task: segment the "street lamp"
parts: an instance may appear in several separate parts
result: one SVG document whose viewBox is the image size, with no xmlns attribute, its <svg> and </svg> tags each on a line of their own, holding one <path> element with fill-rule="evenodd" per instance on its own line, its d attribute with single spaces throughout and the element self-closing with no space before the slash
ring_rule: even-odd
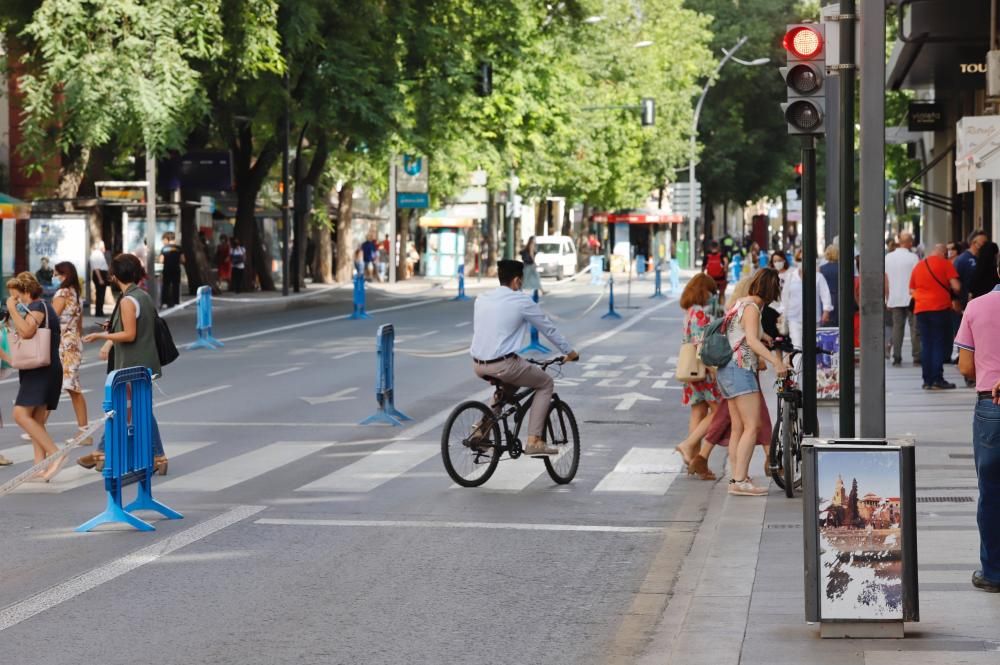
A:
<svg viewBox="0 0 1000 665">
<path fill-rule="evenodd" d="M 708 92 L 714 83 L 723 67 L 731 60 L 745 66 L 759 66 L 770 63 L 768 58 L 760 58 L 750 61 L 745 61 L 735 57 L 735 53 L 747 42 L 748 38 L 743 35 L 730 50 L 722 49 L 724 56 L 717 66 L 713 76 L 708 79 L 696 104 L 690 137 L 689 166 L 689 240 L 690 268 L 695 268 L 695 255 L 696 235 L 695 220 L 696 216 L 695 203 L 695 189 L 696 175 L 695 171 L 696 143 L 699 119 Z"/>
</svg>

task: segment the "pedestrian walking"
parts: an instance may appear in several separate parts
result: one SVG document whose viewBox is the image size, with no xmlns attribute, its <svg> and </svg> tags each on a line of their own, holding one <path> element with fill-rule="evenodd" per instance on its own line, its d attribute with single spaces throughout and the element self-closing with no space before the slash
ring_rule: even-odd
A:
<svg viewBox="0 0 1000 665">
<path fill-rule="evenodd" d="M 95 291 L 95 317 L 101 318 L 105 316 L 104 307 L 106 292 L 109 285 L 108 260 L 106 249 L 103 241 L 99 240 L 93 245 L 89 260 L 91 276 Z"/>
<path fill-rule="evenodd" d="M 901 232 L 896 249 L 888 253 L 885 259 L 885 270 L 889 290 L 887 304 L 891 320 L 891 353 L 893 366 L 902 366 L 902 349 L 905 327 L 910 326 L 911 354 L 914 364 L 919 364 L 921 356 L 921 339 L 916 324 L 912 297 L 910 293 L 910 277 L 920 261 L 913 251 L 913 236 L 907 232 Z"/>
<path fill-rule="evenodd" d="M 781 308 L 793 346 L 799 349 L 804 349 L 803 328 L 804 301 L 803 296 L 803 282 L 805 278 L 801 265 L 795 269 L 789 271 L 781 291 Z M 816 316 L 817 324 L 824 325 L 828 323 L 833 309 L 832 297 L 825 278 L 818 272 L 812 277 L 816 285 Z M 801 355 L 797 361 L 801 363 Z"/>
<path fill-rule="evenodd" d="M 526 243 L 521 252 L 521 261 L 523 264 L 523 290 L 530 291 L 538 290 L 543 293 L 540 280 L 535 263 L 536 245 L 535 236 L 531 236 Z"/>
<path fill-rule="evenodd" d="M 68 393 L 74 410 L 79 431 L 83 431 L 88 424 L 87 406 L 80 379 L 80 371 L 83 349 L 83 315 L 80 282 L 75 265 L 70 262 L 61 262 L 55 265 L 55 274 L 59 281 L 59 287 L 52 300 L 53 309 L 60 318 L 59 358 L 62 365 L 62 389 Z M 90 445 L 93 439 L 88 437 L 81 445 Z"/>
<path fill-rule="evenodd" d="M 1000 333 L 1000 287 L 995 287 L 993 291 L 972 300 L 968 305 L 955 341 L 959 348 L 959 370 L 967 379 L 974 380 L 977 397 L 973 420 L 973 450 L 979 489 L 977 520 L 980 536 L 980 568 L 972 574 L 972 585 L 985 591 L 1000 592 Z M 994 258 L 991 267 L 996 274 L 1000 268 Z"/>
<path fill-rule="evenodd" d="M 702 273 L 705 273 L 715 281 L 720 301 L 725 299 L 725 292 L 728 285 L 727 271 L 728 267 L 728 258 L 722 254 L 720 245 L 717 241 L 713 240 L 707 244 L 707 250 L 702 262 Z"/>
<path fill-rule="evenodd" d="M 246 250 L 241 241 L 238 237 L 234 235 L 231 241 L 230 257 L 231 261 L 232 279 L 230 285 L 231 290 L 238 294 L 242 291 L 244 280 L 244 272 L 246 264 Z"/>
<path fill-rule="evenodd" d="M 221 233 L 219 243 L 216 248 L 215 257 L 215 263 L 218 273 L 218 279 L 220 282 L 231 283 L 232 273 L 231 247 L 227 235 Z"/>
<path fill-rule="evenodd" d="M 968 301 L 974 275 L 976 270 L 977 258 L 982 248 L 990 240 L 984 230 L 979 229 L 972 232 L 967 241 L 967 248 L 954 259 L 953 264 L 958 274 L 961 285 L 961 290 L 959 297 L 962 307 Z"/>
<path fill-rule="evenodd" d="M 717 292 L 716 282 L 710 277 L 702 272 L 693 276 L 682 293 L 679 304 L 685 311 L 681 343 L 693 345 L 697 351 L 703 340 L 705 330 L 711 322 L 712 318 L 706 308 Z M 711 418 L 718 404 L 722 398 L 716 385 L 714 376 L 707 374 L 705 379 L 700 381 L 688 381 L 683 384 L 682 405 L 690 407 L 688 435 L 696 432 L 703 421 Z M 690 473 L 704 475 L 707 471 L 707 459 L 699 455 L 700 438 L 675 447 L 687 465 Z"/>
<path fill-rule="evenodd" d="M 935 252 L 919 263 L 912 272 L 909 285 L 921 342 L 921 357 L 923 389 L 928 390 L 952 389 L 957 387 L 944 379 L 943 364 L 950 354 L 951 346 L 952 314 L 957 308 L 955 302 L 961 290 L 961 284 L 955 267 L 940 254 L 940 250 L 936 247 Z"/>
<path fill-rule="evenodd" d="M 176 244 L 176 237 L 174 233 L 168 232 L 162 236 L 163 245 L 161 249 L 158 261 L 163 265 L 162 276 L 162 282 L 161 307 L 170 307 L 179 305 L 181 274 L 181 267 L 186 261 L 181 247 Z M 149 279 L 155 279 L 154 275 L 150 274 Z"/>
<path fill-rule="evenodd" d="M 366 280 L 373 281 L 381 281 L 379 277 L 377 266 L 378 250 L 374 234 L 370 234 L 361 247 L 364 264 L 364 272 Z"/>
<path fill-rule="evenodd" d="M 62 387 L 62 367 L 59 359 L 60 325 L 59 317 L 48 303 L 41 299 L 43 290 L 36 277 L 31 272 L 23 272 L 6 282 L 6 287 L 10 295 L 6 302 L 10 325 L 23 343 L 36 337 L 43 328 L 49 331 L 49 363 L 40 367 L 19 370 L 19 389 L 13 410 L 15 421 L 31 439 L 34 451 L 34 464 L 39 463 L 58 452 L 58 448 L 46 428 L 49 412 L 57 409 Z M 32 482 L 47 482 L 59 472 L 66 460 L 65 456 L 43 472 L 31 478 Z M 0 357 L 13 366 L 12 357 L 0 350 Z M 39 337 L 39 342 L 44 342 L 44 337 Z"/>
<path fill-rule="evenodd" d="M 1000 248 L 995 242 L 988 242 L 981 247 L 977 259 L 975 271 L 970 282 L 969 293 L 970 299 L 990 293 L 1000 281 L 997 272 L 993 267 L 996 263 Z"/>
<path fill-rule="evenodd" d="M 722 396 L 727 399 L 732 425 L 730 440 L 731 456 L 735 453 L 729 492 L 736 495 L 759 496 L 767 494 L 767 487 L 753 485 L 748 476 L 750 462 L 761 424 L 759 405 L 761 391 L 757 375 L 760 360 L 770 362 L 779 376 L 785 375 L 789 370 L 782 359 L 763 344 L 761 330 L 761 311 L 781 296 L 781 279 L 774 269 L 762 269 L 751 278 L 747 297 L 741 298 L 727 312 L 726 332 L 730 347 L 734 350 L 732 360 L 717 371 L 717 379 Z"/>
<path fill-rule="evenodd" d="M 109 368 L 116 370 L 130 367 L 145 367 L 150 369 L 154 378 L 159 378 L 162 373 L 155 337 L 156 307 L 148 293 L 138 287 L 138 282 L 144 277 L 144 270 L 135 257 L 129 254 L 120 254 L 111 261 L 110 276 L 123 294 L 116 307 L 107 330 L 86 335 L 82 340 L 86 343 L 104 341 L 99 354 L 102 360 L 110 359 Z M 152 425 L 154 468 L 161 475 L 166 475 L 168 465 L 155 416 L 152 416 Z M 81 467 L 103 469 L 104 455 L 104 439 L 102 435 L 94 453 L 80 457 L 77 462 Z"/>
<path fill-rule="evenodd" d="M 824 252 L 825 263 L 818 269 L 826 282 L 833 308 L 830 312 L 828 320 L 824 325 L 834 327 L 839 325 L 839 259 L 840 255 L 838 245 L 832 244 L 827 246 Z"/>
</svg>

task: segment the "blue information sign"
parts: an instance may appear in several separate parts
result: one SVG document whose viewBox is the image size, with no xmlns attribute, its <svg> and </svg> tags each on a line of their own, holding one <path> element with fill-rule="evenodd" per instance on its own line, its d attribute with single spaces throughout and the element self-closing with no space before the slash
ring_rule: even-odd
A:
<svg viewBox="0 0 1000 665">
<path fill-rule="evenodd" d="M 401 209 L 424 209 L 429 208 L 429 195 L 426 193 L 397 193 L 397 207 Z"/>
</svg>

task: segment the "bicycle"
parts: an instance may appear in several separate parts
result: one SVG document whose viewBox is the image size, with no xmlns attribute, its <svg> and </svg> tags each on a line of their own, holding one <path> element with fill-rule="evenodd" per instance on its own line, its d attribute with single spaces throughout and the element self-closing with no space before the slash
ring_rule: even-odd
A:
<svg viewBox="0 0 1000 665">
<path fill-rule="evenodd" d="M 443 463 L 450 477 L 459 485 L 465 487 L 479 487 L 493 475 L 505 452 L 508 460 L 515 460 L 523 454 L 523 447 L 519 436 L 522 424 L 532 405 L 535 391 L 531 388 L 516 392 L 492 377 L 485 377 L 496 389 L 493 408 L 479 401 L 466 401 L 455 407 L 445 423 L 441 441 Z M 572 410 L 557 394 L 553 394 L 546 420 L 543 438 L 548 446 L 560 449 L 557 455 L 542 457 L 548 474 L 557 484 L 568 484 L 575 476 L 579 466 L 580 448 L 578 426 Z M 541 362 L 528 360 L 545 370 L 554 365 L 562 365 L 564 361 L 561 357 Z M 512 415 L 514 428 L 511 432 L 510 421 Z"/>
<path fill-rule="evenodd" d="M 778 377 L 776 383 L 778 400 L 775 426 L 772 432 L 771 444 L 768 456 L 768 463 L 772 478 L 779 487 L 783 489 L 788 498 L 793 498 L 796 490 L 802 487 L 801 465 L 802 457 L 801 450 L 804 428 L 801 412 L 803 401 L 803 394 L 797 383 L 796 372 L 792 370 L 782 377 Z M 789 338 L 775 338 L 775 349 L 789 353 L 789 366 L 793 366 L 796 356 L 801 355 L 802 351 L 791 346 Z M 822 349 L 817 349 L 817 353 L 829 353 Z"/>
</svg>

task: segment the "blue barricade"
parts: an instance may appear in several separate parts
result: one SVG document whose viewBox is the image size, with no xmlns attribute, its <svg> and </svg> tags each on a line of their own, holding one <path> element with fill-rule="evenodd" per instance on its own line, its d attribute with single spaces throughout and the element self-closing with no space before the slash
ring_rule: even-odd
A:
<svg viewBox="0 0 1000 665">
<path fill-rule="evenodd" d="M 609 309 L 607 313 L 600 318 L 605 319 L 622 319 L 621 315 L 616 312 L 614 308 L 614 294 L 613 285 L 614 283 L 613 274 L 609 277 Z"/>
<path fill-rule="evenodd" d="M 354 277 L 353 300 L 353 312 L 349 318 L 353 320 L 369 319 L 370 315 L 366 311 L 366 304 L 365 283 L 363 273 L 356 272 Z"/>
<path fill-rule="evenodd" d="M 154 531 L 155 527 L 132 513 L 139 510 L 154 510 L 169 519 L 181 519 L 182 515 L 153 499 L 151 488 L 154 471 L 152 394 L 151 371 L 144 367 L 132 367 L 111 372 L 106 379 L 103 407 L 108 416 L 105 425 L 105 464 L 103 472 L 107 503 L 103 512 L 77 528 L 77 532 L 85 532 L 105 523 L 126 523 L 141 531 Z M 122 488 L 130 483 L 138 483 L 137 497 L 130 505 L 123 507 Z"/>
<path fill-rule="evenodd" d="M 644 279 L 645 274 L 647 271 L 647 261 L 646 256 L 642 255 L 636 255 L 636 273 L 640 279 Z"/>
<path fill-rule="evenodd" d="M 464 278 L 464 264 L 460 264 L 457 269 L 458 287 L 458 295 L 451 300 L 453 301 L 466 301 L 471 299 L 465 295 Z"/>
<path fill-rule="evenodd" d="M 729 266 L 729 275 L 728 279 L 729 283 L 734 284 L 741 278 L 743 260 L 741 255 L 737 254 L 734 254 Z"/>
<path fill-rule="evenodd" d="M 670 262 L 670 271 L 671 293 L 677 293 L 680 289 L 680 272 L 679 263 L 676 258 L 672 258 Z"/>
<path fill-rule="evenodd" d="M 601 285 L 603 281 L 604 260 L 603 256 L 590 256 L 590 263 L 591 285 Z"/>
<path fill-rule="evenodd" d="M 655 268 L 654 287 L 654 294 L 649 298 L 654 299 L 663 298 L 665 297 L 662 292 L 662 275 L 661 264 L 658 263 Z"/>
<path fill-rule="evenodd" d="M 538 330 L 533 326 L 530 327 L 530 343 L 520 350 L 519 353 L 537 352 L 542 354 L 549 353 L 551 350 L 540 342 Z M 537 288 L 533 292 L 532 299 L 535 303 L 539 303 L 539 292 Z"/>
<path fill-rule="evenodd" d="M 202 286 L 197 289 L 197 317 L 196 326 L 197 340 L 188 346 L 189 350 L 200 348 L 209 349 L 216 349 L 225 345 L 211 334 L 213 325 L 212 316 L 212 291 L 210 286 Z"/>
<path fill-rule="evenodd" d="M 378 407 L 376 413 L 361 421 L 361 425 L 381 423 L 396 426 L 401 426 L 401 421 L 408 421 L 412 419 L 396 409 L 394 402 L 394 327 L 390 324 L 383 324 L 378 329 L 376 337 L 376 396 Z"/>
</svg>

